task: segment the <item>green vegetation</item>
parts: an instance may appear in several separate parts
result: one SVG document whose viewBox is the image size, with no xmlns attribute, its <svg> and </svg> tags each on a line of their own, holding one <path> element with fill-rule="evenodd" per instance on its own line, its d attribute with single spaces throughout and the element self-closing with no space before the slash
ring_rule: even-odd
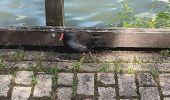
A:
<svg viewBox="0 0 170 100">
<path fill-rule="evenodd" d="M 135 12 L 134 12 L 133 8 L 131 8 L 128 4 L 126 0 L 122 5 L 122 9 L 120 13 L 119 12 L 119 17 L 118 22 L 119 20 L 120 24 L 116 26 L 121 27 L 130 28 L 134 27 L 132 28 L 170 28 L 170 0 L 166 7 L 166 10 L 162 12 L 157 13 L 155 17 L 151 18 L 145 17 L 141 18 L 143 17 L 139 17 L 135 16 Z"/>
<path fill-rule="evenodd" d="M 12 52 L 11 59 L 13 60 L 17 60 L 15 61 L 22 60 L 24 59 L 24 56 L 25 52 L 23 50 L 19 50 L 17 51 L 13 53 Z"/>
<path fill-rule="evenodd" d="M 4 68 L 5 66 L 4 62 L 2 58 L 0 58 L 0 70 Z"/>
<path fill-rule="evenodd" d="M 163 56 L 168 57 L 170 56 L 170 50 L 166 49 L 168 50 L 163 50 L 159 53 Z"/>
<path fill-rule="evenodd" d="M 124 73 L 131 74 L 135 74 L 136 72 L 135 68 L 131 66 L 127 67 L 129 68 L 124 69 Z"/>
<path fill-rule="evenodd" d="M 74 73 L 75 77 L 73 79 L 72 87 L 73 91 L 72 94 L 73 97 L 76 96 L 77 92 L 77 88 L 78 82 L 77 73 Z"/>
<path fill-rule="evenodd" d="M 152 68 L 150 71 L 150 72 L 154 78 L 157 78 L 159 75 L 159 70 L 156 68 Z"/>
<path fill-rule="evenodd" d="M 31 81 L 32 81 L 32 85 L 35 85 L 37 83 L 37 79 L 35 75 L 33 75 Z"/>
<path fill-rule="evenodd" d="M 12 77 L 11 81 L 15 81 L 17 71 L 16 73 L 16 70 L 13 70 L 12 75 L 11 73 Z"/>
<path fill-rule="evenodd" d="M 123 70 L 121 66 L 120 67 L 120 63 L 115 63 L 114 66 L 115 64 L 114 71 L 117 73 L 122 73 L 122 69 Z"/>
<path fill-rule="evenodd" d="M 101 72 L 109 72 L 110 70 L 108 66 L 103 66 L 99 68 L 98 71 Z"/>
</svg>

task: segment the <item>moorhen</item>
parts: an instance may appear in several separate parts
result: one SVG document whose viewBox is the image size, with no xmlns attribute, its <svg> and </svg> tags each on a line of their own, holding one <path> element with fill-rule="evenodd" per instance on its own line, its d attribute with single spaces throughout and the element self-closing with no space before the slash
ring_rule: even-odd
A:
<svg viewBox="0 0 170 100">
<path fill-rule="evenodd" d="M 63 42 L 64 46 L 74 51 L 79 52 L 85 52 L 92 48 L 96 47 L 94 46 L 101 44 L 96 41 L 99 40 L 100 37 L 96 36 L 93 36 L 92 34 L 92 36 L 88 34 L 89 35 L 85 34 L 81 34 L 81 38 L 82 38 L 86 41 L 82 41 L 85 43 L 80 43 L 80 40 L 79 42 L 75 34 L 76 33 L 71 32 L 63 32 L 60 34 L 60 38 L 59 41 L 63 40 Z"/>
<path fill-rule="evenodd" d="M 82 45 L 80 44 L 76 41 L 76 37 L 74 33 L 68 32 L 62 32 L 60 36 L 60 37 L 59 41 L 63 40 L 63 42 L 64 46 L 74 51 L 80 52 L 84 52 L 87 51 L 87 46 Z"/>
</svg>

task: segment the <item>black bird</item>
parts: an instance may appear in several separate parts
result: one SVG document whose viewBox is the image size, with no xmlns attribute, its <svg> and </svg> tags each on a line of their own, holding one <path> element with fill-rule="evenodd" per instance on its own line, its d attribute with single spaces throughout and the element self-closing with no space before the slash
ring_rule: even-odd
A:
<svg viewBox="0 0 170 100">
<path fill-rule="evenodd" d="M 80 40 L 79 42 L 75 34 L 76 33 L 70 32 L 63 32 L 60 34 L 60 38 L 59 41 L 63 40 L 64 46 L 74 51 L 79 52 L 85 52 L 94 47 L 95 47 L 95 45 L 99 43 L 95 42 L 100 38 L 97 36 L 92 36 L 88 34 L 83 34 L 81 38 L 85 39 L 84 40 L 83 42 L 85 43 L 80 43 Z"/>
<path fill-rule="evenodd" d="M 88 50 L 87 47 L 87 46 L 82 45 L 77 42 L 75 34 L 70 32 L 62 32 L 60 36 L 60 37 L 59 41 L 63 40 L 64 46 L 72 50 L 79 52 L 86 52 Z"/>
</svg>

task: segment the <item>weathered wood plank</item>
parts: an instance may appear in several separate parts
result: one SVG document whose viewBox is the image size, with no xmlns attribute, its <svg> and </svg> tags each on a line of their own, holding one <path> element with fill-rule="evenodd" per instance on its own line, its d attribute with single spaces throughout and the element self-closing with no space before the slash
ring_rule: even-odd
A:
<svg viewBox="0 0 170 100">
<path fill-rule="evenodd" d="M 63 26 L 64 22 L 64 0 L 45 0 L 45 4 L 46 16 L 46 25 L 49 26 Z"/>
<path fill-rule="evenodd" d="M 93 29 L 73 28 L 53 27 L 42 27 L 26 28 L 6 27 L 0 27 L 0 45 L 24 45 L 43 46 L 59 46 L 64 45 L 60 42 L 58 42 L 60 32 L 65 31 L 74 32 L 76 35 L 78 40 L 82 43 L 90 42 L 89 41 L 89 39 L 95 37 L 100 37 L 96 42 L 103 45 L 96 45 L 96 47 L 107 47 L 112 48 L 121 47 L 125 47 L 144 48 L 170 48 L 170 29 L 145 29 L 141 28 L 137 29 L 133 28 L 126 29 L 122 28 L 108 29 L 97 29 L 93 28 Z M 55 32 L 56 36 L 57 37 L 53 38 L 52 39 L 51 35 Z"/>
</svg>

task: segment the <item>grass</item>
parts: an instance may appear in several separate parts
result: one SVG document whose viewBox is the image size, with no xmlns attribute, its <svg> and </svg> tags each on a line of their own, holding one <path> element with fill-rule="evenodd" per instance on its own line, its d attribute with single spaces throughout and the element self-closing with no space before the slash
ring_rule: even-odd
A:
<svg viewBox="0 0 170 100">
<path fill-rule="evenodd" d="M 124 73 L 131 74 L 135 74 L 136 72 L 135 68 L 131 66 L 127 67 L 129 68 L 123 70 Z"/>
<path fill-rule="evenodd" d="M 10 80 L 14 82 L 16 77 L 17 70 L 12 70 L 12 74 L 11 72 L 12 77 L 13 78 Z"/>
<path fill-rule="evenodd" d="M 143 62 L 144 61 L 136 57 L 134 57 L 132 62 L 135 63 L 142 64 Z"/>
<path fill-rule="evenodd" d="M 160 74 L 158 69 L 156 68 L 152 68 L 150 71 L 151 75 L 155 78 L 157 78 L 159 75 Z"/>
<path fill-rule="evenodd" d="M 37 79 L 36 75 L 32 75 L 31 82 L 32 80 L 32 85 L 38 84 L 37 83 Z"/>
<path fill-rule="evenodd" d="M 73 93 L 72 91 L 72 96 L 75 97 L 77 93 L 77 88 L 78 82 L 77 73 L 75 71 L 74 76 L 72 85 Z"/>
<path fill-rule="evenodd" d="M 108 72 L 112 70 L 108 67 L 110 66 L 103 66 L 99 68 L 98 71 L 99 72 Z"/>
<path fill-rule="evenodd" d="M 19 50 L 15 52 L 11 55 L 11 59 L 16 61 L 21 60 L 25 59 L 24 58 L 24 56 L 25 52 L 23 50 Z"/>
<path fill-rule="evenodd" d="M 83 60 L 79 60 L 81 61 L 76 61 L 72 62 L 73 70 L 74 72 L 78 72 L 81 68 L 81 67 Z"/>
<path fill-rule="evenodd" d="M 169 57 L 170 55 L 170 50 L 166 49 L 167 50 L 162 50 L 161 49 L 160 54 L 165 57 Z"/>
<path fill-rule="evenodd" d="M 2 58 L 0 58 L 0 70 L 2 70 L 5 66 L 4 62 Z"/>
</svg>

